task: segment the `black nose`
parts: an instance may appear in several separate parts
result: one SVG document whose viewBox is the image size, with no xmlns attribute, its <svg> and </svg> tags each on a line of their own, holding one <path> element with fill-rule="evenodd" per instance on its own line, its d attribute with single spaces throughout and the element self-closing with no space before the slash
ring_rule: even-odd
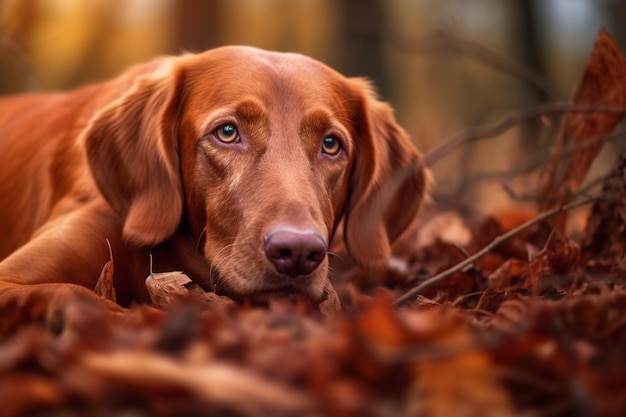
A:
<svg viewBox="0 0 626 417">
<path fill-rule="evenodd" d="M 293 277 L 309 274 L 315 270 L 325 258 L 328 249 L 326 241 L 320 234 L 313 230 L 307 229 L 301 229 L 286 227 L 277 227 L 266 234 L 264 241 L 264 248 L 266 256 L 278 272 Z"/>
</svg>

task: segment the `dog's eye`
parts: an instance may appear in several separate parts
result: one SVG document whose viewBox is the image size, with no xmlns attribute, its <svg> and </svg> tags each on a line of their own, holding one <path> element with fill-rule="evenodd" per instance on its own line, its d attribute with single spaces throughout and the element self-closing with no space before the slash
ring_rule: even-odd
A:
<svg viewBox="0 0 626 417">
<path fill-rule="evenodd" d="M 332 156 L 332 155 L 336 155 L 341 151 L 342 147 L 339 139 L 333 136 L 329 136 L 323 139 L 322 146 L 322 152 Z"/>
<path fill-rule="evenodd" d="M 229 123 L 218 126 L 214 133 L 214 134 L 218 140 L 224 143 L 232 143 L 239 142 L 240 138 L 239 139 L 239 135 L 236 125 Z"/>
</svg>

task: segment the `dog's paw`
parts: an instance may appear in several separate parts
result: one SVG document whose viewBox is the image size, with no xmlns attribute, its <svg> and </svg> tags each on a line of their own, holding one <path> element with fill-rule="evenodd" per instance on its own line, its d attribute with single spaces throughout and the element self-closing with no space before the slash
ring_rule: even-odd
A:
<svg viewBox="0 0 626 417">
<path fill-rule="evenodd" d="M 13 334 L 21 327 L 34 324 L 44 325 L 53 334 L 61 336 L 86 336 L 86 339 L 92 336 L 102 337 L 102 333 L 106 333 L 111 319 L 122 314 L 126 309 L 84 287 L 73 284 L 5 285 L 0 286 L 0 308 L 4 312 L 0 325 L 0 333 L 7 335 Z"/>
<path fill-rule="evenodd" d="M 45 325 L 52 333 L 66 337 L 77 337 L 87 340 L 98 340 L 108 333 L 111 320 L 122 315 L 125 309 L 107 298 L 98 295 L 86 288 L 71 284 L 59 284 L 61 288 L 55 288 L 51 295 L 50 303 L 46 312 Z"/>
</svg>

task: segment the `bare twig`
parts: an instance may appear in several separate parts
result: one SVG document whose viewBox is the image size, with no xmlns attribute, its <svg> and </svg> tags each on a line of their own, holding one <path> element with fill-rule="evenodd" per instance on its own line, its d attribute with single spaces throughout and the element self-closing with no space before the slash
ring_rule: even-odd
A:
<svg viewBox="0 0 626 417">
<path fill-rule="evenodd" d="M 570 210 L 593 202 L 601 198 L 606 193 L 601 193 L 556 208 L 542 213 L 534 218 L 511 230 L 497 237 L 490 243 L 482 249 L 470 257 L 454 266 L 423 282 L 396 299 L 394 305 L 400 305 L 409 300 L 425 289 L 447 278 L 453 274 L 464 269 L 467 266 L 475 262 L 480 258 L 487 254 L 504 241 L 526 229 L 546 219 L 562 212 Z"/>
<path fill-rule="evenodd" d="M 452 194 L 456 196 L 462 194 L 465 189 L 474 184 L 481 181 L 509 181 L 523 175 L 526 175 L 545 165 L 549 157 L 547 149 L 542 149 L 527 157 L 528 158 L 506 170 L 498 171 L 490 171 L 478 172 L 464 176 L 459 181 L 453 182 L 438 181 L 439 188 L 454 187 L 455 191 Z M 563 159 L 569 157 L 576 152 L 584 150 L 602 142 L 608 143 L 622 138 L 624 131 L 617 130 L 607 137 L 602 136 L 580 143 L 569 144 L 560 150 L 559 157 Z M 506 183 L 503 190 L 514 200 L 521 200 Z M 532 195 L 522 199 L 530 201 L 537 202 L 541 199 L 539 195 Z M 572 194 L 572 198 L 576 198 L 578 194 L 584 194 L 585 192 Z"/>
<path fill-rule="evenodd" d="M 573 194 L 572 194 L 571 198 L 574 199 L 582 198 L 589 195 L 591 191 L 595 188 L 601 186 L 604 182 L 611 174 L 607 174 L 589 181 L 586 185 L 582 187 Z M 504 184 L 503 189 L 509 198 L 514 201 L 523 202 L 531 202 L 536 203 L 540 200 L 540 196 L 537 194 L 517 194 L 508 184 Z"/>
<path fill-rule="evenodd" d="M 442 144 L 426 153 L 424 156 L 424 162 L 426 166 L 432 166 L 444 156 L 461 145 L 482 139 L 493 137 L 501 134 L 515 126 L 538 117 L 552 114 L 582 112 L 585 113 L 602 112 L 609 113 L 626 113 L 626 108 L 620 107 L 612 107 L 592 105 L 574 105 L 567 103 L 551 103 L 518 112 L 507 117 L 500 121 L 490 125 L 469 128 L 460 132 Z"/>
</svg>

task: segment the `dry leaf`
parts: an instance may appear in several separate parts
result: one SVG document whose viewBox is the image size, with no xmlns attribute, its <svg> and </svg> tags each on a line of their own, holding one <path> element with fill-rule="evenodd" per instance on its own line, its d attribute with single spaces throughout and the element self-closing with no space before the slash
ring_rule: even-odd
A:
<svg viewBox="0 0 626 417">
<path fill-rule="evenodd" d="M 200 301 L 205 309 L 220 308 L 229 305 L 234 305 L 234 301 L 226 296 L 220 296 L 212 292 L 206 292 L 196 283 L 191 280 L 187 275 L 180 271 L 172 271 L 174 272 L 151 273 L 145 281 L 148 292 L 153 306 L 159 308 L 166 308 L 179 303 L 184 299 L 192 298 Z"/>
<path fill-rule="evenodd" d="M 251 417 L 271 415 L 289 415 L 301 413 L 311 408 L 311 401 L 304 395 L 254 375 L 244 369 L 232 365 L 215 363 L 197 364 L 185 364 L 154 353 L 135 352 L 112 354 L 96 354 L 86 355 L 81 362 L 87 371 L 98 374 L 121 385 L 140 386 L 144 385 L 189 391 L 208 403 L 221 406 L 227 409 L 236 410 L 236 414 Z"/>
<path fill-rule="evenodd" d="M 0 402 L 2 405 L 2 415 L 5 417 L 16 417 L 29 415 L 39 408 L 49 407 L 62 404 L 66 397 L 61 388 L 48 379 L 42 376 L 22 374 L 0 380 Z"/>
<path fill-rule="evenodd" d="M 114 264 L 111 246 L 109 241 L 107 239 L 107 243 L 109 248 L 110 257 L 109 261 L 105 263 L 94 289 L 95 293 L 116 303 L 116 296 L 113 279 L 114 277 Z"/>
<path fill-rule="evenodd" d="M 496 289 L 502 289 L 519 284 L 527 272 L 528 268 L 528 263 L 517 259 L 509 259 L 502 264 L 499 268 L 489 275 L 487 279 L 490 287 Z"/>
<path fill-rule="evenodd" d="M 190 291 L 184 285 L 193 282 L 189 277 L 180 271 L 173 271 L 175 272 L 152 273 L 148 276 L 145 282 L 151 301 L 152 305 L 158 308 L 165 308 L 173 305 L 180 301 L 181 297 L 188 296 Z"/>
<path fill-rule="evenodd" d="M 417 415 L 435 417 L 503 417 L 515 415 L 508 394 L 499 383 L 499 376 L 486 353 L 478 350 L 467 351 L 438 360 L 419 362 L 415 367 L 415 371 L 418 377 L 410 392 L 407 407 L 403 415 L 407 417 Z"/>
<path fill-rule="evenodd" d="M 359 334 L 375 346 L 379 350 L 389 351 L 400 348 L 407 343 L 408 332 L 406 328 L 400 320 L 391 305 L 392 297 L 388 292 L 380 290 L 366 309 L 363 316 L 358 322 L 357 326 Z"/>
<path fill-rule="evenodd" d="M 581 185 L 593 161 L 603 145 L 606 137 L 619 123 L 624 117 L 626 112 L 600 112 L 576 112 L 568 113 L 562 126 L 551 154 L 552 156 L 545 173 L 542 188 L 542 211 L 563 205 L 568 199 Z M 598 36 L 580 84 L 572 99 L 572 104 L 583 105 L 592 105 L 600 107 L 626 108 L 626 63 L 616 41 L 603 29 Z M 574 146 L 579 146 L 579 149 L 572 153 L 562 174 L 557 178 L 558 168 L 567 138 L 571 138 Z M 557 229 L 564 231 L 566 217 L 566 213 L 562 213 L 555 222 Z"/>
<path fill-rule="evenodd" d="M 581 253 L 580 247 L 576 242 L 571 239 L 565 239 L 561 242 L 560 242 L 554 251 L 548 254 L 547 259 L 549 265 L 552 273 L 559 275 L 565 274 L 573 271 L 579 264 Z"/>
<path fill-rule="evenodd" d="M 181 297 L 187 296 L 189 292 L 185 285 L 189 284 L 193 282 L 190 278 L 181 271 L 174 271 L 159 273 L 154 273 L 153 268 L 153 258 L 150 254 L 150 271 L 149 276 L 145 279 L 146 288 L 148 292 L 153 306 L 159 308 L 168 307 L 177 304 Z"/>
<path fill-rule="evenodd" d="M 600 199 L 594 204 L 585 229 L 585 235 L 582 242 L 583 252 L 586 258 L 596 261 L 602 260 L 615 263 L 623 259 L 626 254 L 626 154 L 622 154 L 616 161 L 609 175 L 604 181 L 602 191 L 608 194 L 606 198 Z"/>
</svg>

